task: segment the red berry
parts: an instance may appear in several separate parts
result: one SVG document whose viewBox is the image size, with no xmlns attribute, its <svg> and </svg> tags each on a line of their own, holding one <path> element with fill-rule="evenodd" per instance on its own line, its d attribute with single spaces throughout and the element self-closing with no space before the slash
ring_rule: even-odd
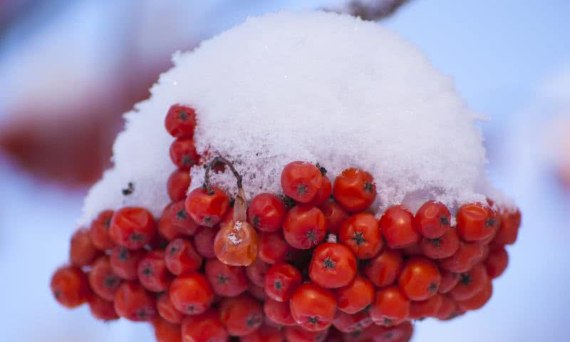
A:
<svg viewBox="0 0 570 342">
<path fill-rule="evenodd" d="M 431 239 L 427 238 L 423 238 L 420 244 L 421 250 L 424 255 L 432 259 L 442 259 L 450 257 L 456 253 L 459 248 L 459 242 L 460 242 L 455 229 L 449 229 L 440 237 Z"/>
<path fill-rule="evenodd" d="M 344 245 L 336 243 L 323 243 L 314 250 L 309 270 L 309 275 L 311 280 L 322 287 L 329 288 L 337 288 L 349 285 L 356 275 L 356 271 L 357 265 L 355 256 L 349 248 Z"/>
<path fill-rule="evenodd" d="M 191 138 L 178 138 L 170 145 L 170 157 L 173 164 L 177 166 L 181 170 L 188 171 L 192 166 L 199 164 L 200 160 L 200 156 L 197 152 L 194 142 Z"/>
<path fill-rule="evenodd" d="M 442 300 L 443 296 L 438 294 L 437 294 L 424 301 L 412 301 L 410 308 L 410 314 L 409 319 L 420 319 L 428 317 L 432 317 L 437 314 L 442 304 Z"/>
<path fill-rule="evenodd" d="M 335 290 L 335 293 L 337 297 L 338 307 L 339 310 L 349 314 L 354 314 L 363 310 L 371 304 L 374 299 L 375 293 L 373 284 L 365 277 L 358 275 L 354 278 L 353 282 L 346 286 Z"/>
<path fill-rule="evenodd" d="M 401 253 L 397 251 L 387 249 L 374 258 L 365 266 L 364 273 L 377 287 L 383 287 L 391 285 L 394 283 L 400 274 L 403 265 L 403 261 Z"/>
<path fill-rule="evenodd" d="M 190 138 L 193 136 L 196 125 L 196 115 L 195 111 L 192 107 L 175 104 L 170 107 L 166 115 L 165 122 L 165 126 L 168 133 L 174 137 L 185 137 Z"/>
<path fill-rule="evenodd" d="M 280 329 L 267 325 L 262 325 L 259 329 L 248 335 L 241 337 L 241 342 L 283 342 L 283 337 Z"/>
<path fill-rule="evenodd" d="M 488 276 L 486 270 L 484 266 L 480 264 L 474 266 L 469 272 L 461 273 L 460 276 L 459 281 L 456 286 L 452 289 L 450 293 L 451 297 L 457 301 L 463 301 L 469 299 L 482 290 L 482 289 L 488 281 Z"/>
<path fill-rule="evenodd" d="M 105 210 L 100 213 L 92 222 L 90 226 L 89 230 L 91 241 L 94 246 L 100 250 L 105 250 L 110 249 L 114 247 L 114 243 L 110 236 L 110 230 L 111 220 L 114 213 L 112 210 Z"/>
<path fill-rule="evenodd" d="M 343 208 L 352 213 L 362 211 L 370 207 L 376 198 L 376 186 L 373 178 L 371 174 L 362 170 L 354 168 L 350 168 L 345 170 L 334 180 L 333 191 L 333 195 L 335 199 Z"/>
<path fill-rule="evenodd" d="M 346 212 L 340 205 L 333 201 L 325 201 L 320 207 L 320 208 L 325 216 L 327 228 L 329 233 L 337 234 L 341 226 L 344 222 L 350 216 Z"/>
<path fill-rule="evenodd" d="M 508 263 L 508 254 L 503 246 L 499 248 L 491 251 L 485 262 L 485 266 L 488 274 L 490 278 L 496 278 L 500 276 L 504 272 L 507 267 Z"/>
<path fill-rule="evenodd" d="M 450 257 L 445 259 L 442 259 L 439 264 L 441 268 L 452 272 L 459 273 L 465 272 L 472 268 L 478 261 L 482 258 L 484 251 L 483 245 L 476 243 L 468 243 L 460 242 L 459 247 L 456 253 Z"/>
<path fill-rule="evenodd" d="M 308 331 L 321 331 L 326 329 L 331 325 L 334 318 L 337 307 L 336 300 L 333 293 L 313 283 L 307 283 L 299 286 L 293 294 L 290 300 L 290 308 L 292 316 L 298 325 Z"/>
<path fill-rule="evenodd" d="M 144 252 L 141 250 L 134 251 L 123 247 L 117 246 L 111 251 L 110 262 L 111 268 L 113 272 L 118 276 L 123 279 L 130 280 L 136 280 L 138 276 L 138 264 L 140 260 L 144 257 Z"/>
<path fill-rule="evenodd" d="M 449 230 L 450 226 L 451 215 L 449 210 L 443 203 L 434 201 L 428 201 L 419 208 L 414 217 L 414 226 L 421 235 L 429 239 L 433 239 L 441 237 L 445 232 Z"/>
<path fill-rule="evenodd" d="M 255 196 L 249 205 L 248 210 L 248 215 L 249 221 L 253 227 L 261 231 L 268 232 L 274 232 L 281 229 L 282 224 L 285 217 L 286 210 L 285 206 L 280 198 L 272 194 L 267 193 L 263 193 Z"/>
<path fill-rule="evenodd" d="M 220 304 L 220 319 L 225 326 L 229 334 L 233 336 L 244 336 L 253 332 L 259 328 L 263 322 L 263 311 L 260 303 L 252 298 L 248 295 L 241 295 L 234 298 L 225 298 Z"/>
<path fill-rule="evenodd" d="M 170 298 L 169 292 L 164 292 L 157 297 L 156 307 L 159 314 L 163 319 L 169 322 L 174 324 L 178 324 L 182 322 L 183 315 L 180 311 L 176 309 Z"/>
<path fill-rule="evenodd" d="M 264 302 L 264 312 L 268 319 L 272 322 L 276 324 L 281 326 L 285 326 L 296 325 L 296 324 L 291 314 L 289 306 L 289 302 L 280 302 L 270 299 L 272 298 L 267 298 Z"/>
<path fill-rule="evenodd" d="M 98 251 L 91 241 L 90 234 L 88 229 L 83 228 L 77 230 L 73 235 L 71 239 L 69 259 L 71 264 L 78 267 L 85 266 L 91 264 L 97 255 Z"/>
<path fill-rule="evenodd" d="M 151 213 L 147 209 L 136 207 L 124 207 L 115 212 L 111 221 L 110 236 L 116 244 L 133 250 L 140 249 L 154 238 L 156 231 L 156 226 Z"/>
<path fill-rule="evenodd" d="M 326 232 L 326 221 L 323 213 L 317 207 L 303 206 L 296 206 L 289 211 L 286 216 L 283 225 L 284 239 L 293 247 L 299 249 L 309 249 L 316 246 L 324 239 Z"/>
<path fill-rule="evenodd" d="M 441 274 L 442 278 L 439 289 L 439 293 L 445 294 L 452 290 L 456 285 L 459 280 L 459 274 L 457 273 L 450 272 L 445 270 L 441 270 Z"/>
<path fill-rule="evenodd" d="M 88 275 L 89 284 L 92 290 L 99 296 L 108 301 L 113 301 L 117 290 L 122 281 L 120 277 L 113 272 L 108 256 L 102 256 L 94 262 L 91 270 Z"/>
<path fill-rule="evenodd" d="M 318 167 L 310 163 L 298 161 L 294 161 L 286 165 L 283 170 L 281 176 L 281 184 L 284 194 L 298 202 L 303 203 L 308 203 L 312 201 L 321 187 L 322 187 L 323 179 L 322 173 Z"/>
<path fill-rule="evenodd" d="M 211 227 L 220 222 L 229 208 L 229 199 L 226 193 L 218 187 L 212 187 L 210 194 L 205 188 L 201 187 L 193 190 L 186 199 L 185 205 L 187 211 L 195 222 L 203 226 Z"/>
<path fill-rule="evenodd" d="M 369 313 L 365 311 L 361 311 L 357 313 L 353 314 L 349 314 L 339 310 L 334 317 L 333 324 L 335 328 L 344 333 L 348 333 L 361 331 L 366 328 L 373 324 L 373 322 L 369 315 Z"/>
<path fill-rule="evenodd" d="M 328 330 L 316 331 L 309 331 L 301 327 L 295 326 L 289 326 L 284 329 L 285 340 L 288 342 L 323 342 L 327 340 Z"/>
<path fill-rule="evenodd" d="M 476 294 L 465 300 L 457 301 L 457 304 L 460 310 L 468 311 L 477 310 L 484 306 L 490 299 L 492 295 L 493 289 L 492 282 L 487 280 L 481 290 L 476 293 Z"/>
<path fill-rule="evenodd" d="M 178 237 L 189 236 L 193 236 L 196 232 L 199 226 L 190 216 L 186 211 L 184 201 L 179 201 L 168 205 L 162 212 L 158 225 L 159 233 L 168 240 L 172 240 Z"/>
<path fill-rule="evenodd" d="M 236 297 L 248 289 L 248 282 L 245 274 L 244 267 L 232 266 L 227 265 L 216 259 L 210 259 L 206 261 L 205 273 L 214 291 L 218 295 L 228 297 Z"/>
<path fill-rule="evenodd" d="M 264 262 L 257 258 L 253 264 L 245 268 L 246 274 L 251 283 L 259 287 L 265 287 L 265 282 L 266 274 L 271 265 Z"/>
<path fill-rule="evenodd" d="M 228 340 L 228 333 L 225 328 L 219 317 L 219 315 L 215 310 L 210 310 L 200 315 L 189 316 L 184 319 L 182 323 L 182 335 L 183 341 L 193 341 L 200 342 L 204 341 L 213 342 L 223 342 Z"/>
<path fill-rule="evenodd" d="M 499 212 L 500 224 L 496 235 L 493 240 L 493 244 L 497 245 L 514 244 L 517 238 L 519 229 L 521 222 L 521 213 L 517 208 L 515 211 L 509 210 L 503 210 Z"/>
<path fill-rule="evenodd" d="M 118 287 L 114 300 L 115 311 L 119 316 L 132 321 L 150 321 L 156 316 L 155 301 L 147 291 L 142 286 L 135 282 L 124 282 Z"/>
<path fill-rule="evenodd" d="M 457 308 L 457 305 L 454 300 L 450 298 L 447 296 L 442 296 L 442 301 L 439 309 L 435 315 L 435 317 L 441 320 L 446 320 L 452 317 L 452 316 L 455 312 Z"/>
<path fill-rule="evenodd" d="M 378 223 L 373 214 L 369 213 L 359 213 L 352 216 L 343 223 L 340 229 L 339 236 L 340 242 L 349 247 L 355 254 L 358 259 L 368 259 L 372 258 L 378 254 L 383 246 L 383 242 L 381 232 L 379 228 Z"/>
<path fill-rule="evenodd" d="M 331 182 L 329 178 L 323 175 L 322 180 L 322 184 L 320 188 L 317 192 L 315 196 L 308 204 L 310 205 L 319 206 L 323 204 L 328 201 L 331 196 L 332 192 L 332 186 Z"/>
<path fill-rule="evenodd" d="M 277 301 L 284 302 L 289 300 L 296 289 L 302 282 L 302 276 L 298 269 L 291 265 L 284 263 L 280 263 L 271 266 L 267 272 L 264 284 L 266 295 L 270 298 Z"/>
<path fill-rule="evenodd" d="M 176 170 L 171 173 L 168 179 L 167 184 L 167 192 L 169 197 L 172 202 L 183 201 L 186 197 L 187 191 L 191 184 L 191 178 L 188 171 L 182 170 Z"/>
<path fill-rule="evenodd" d="M 214 293 L 210 285 L 205 277 L 198 273 L 192 273 L 190 274 L 182 275 L 174 279 L 171 284 L 169 291 L 169 295 L 173 305 L 179 311 L 187 315 L 197 315 L 205 312 L 211 305 L 214 299 Z"/>
<path fill-rule="evenodd" d="M 409 318 L 410 302 L 403 292 L 396 286 L 392 286 L 383 289 L 377 292 L 375 301 L 373 303 L 370 309 L 370 315 L 373 321 L 377 324 L 394 324 L 391 322 L 399 322 Z"/>
<path fill-rule="evenodd" d="M 411 300 L 420 301 L 426 300 L 437 293 L 441 282 L 441 275 L 437 267 L 434 262 L 426 258 L 420 257 L 415 257 L 408 260 L 405 264 L 399 279 L 399 285 L 403 293 Z"/>
<path fill-rule="evenodd" d="M 261 233 L 260 236 L 258 255 L 259 259 L 269 264 L 274 264 L 281 261 L 284 261 L 287 257 L 291 250 L 291 247 L 284 239 L 281 232 L 277 232 L 273 233 Z"/>
<path fill-rule="evenodd" d="M 164 258 L 167 269 L 174 275 L 180 275 L 190 273 L 196 271 L 201 267 L 203 259 L 196 251 L 190 242 L 190 241 L 180 238 L 172 240 L 165 249 L 165 256 Z"/>
<path fill-rule="evenodd" d="M 459 208 L 456 216 L 457 222 L 457 230 L 460 237 L 466 242 L 470 242 L 483 240 L 495 235 L 497 231 L 499 222 L 495 211 L 485 205 L 477 203 L 463 205 Z"/>
<path fill-rule="evenodd" d="M 87 277 L 79 268 L 72 266 L 65 266 L 60 268 L 53 274 L 50 285 L 52 293 L 57 301 L 62 305 L 68 308 L 75 308 L 86 302 L 90 293 L 88 284 Z"/>
<path fill-rule="evenodd" d="M 110 321 L 117 320 L 119 317 L 116 312 L 114 307 L 114 303 L 112 301 L 108 301 L 96 295 L 91 295 L 88 301 L 89 308 L 92 314 L 95 318 L 106 322 Z"/>
<path fill-rule="evenodd" d="M 194 246 L 198 254 L 205 258 L 215 258 L 214 243 L 215 237 L 218 231 L 218 229 L 207 227 L 200 227 L 194 237 Z"/>
<path fill-rule="evenodd" d="M 389 207 L 382 216 L 379 222 L 379 225 L 383 235 L 387 243 L 390 248 L 404 248 L 419 242 L 420 236 L 414 228 L 413 225 L 413 216 L 406 208 L 400 205 Z"/>
<path fill-rule="evenodd" d="M 181 328 L 179 324 L 174 324 L 162 319 L 158 318 L 152 321 L 152 325 L 153 324 L 156 342 L 182 342 L 181 332 Z"/>
<path fill-rule="evenodd" d="M 168 271 L 166 267 L 164 250 L 154 250 L 147 253 L 141 260 L 138 265 L 137 274 L 138 274 L 138 278 L 142 286 L 149 291 L 154 292 L 161 292 L 166 290 L 170 284 L 172 276 Z"/>
</svg>

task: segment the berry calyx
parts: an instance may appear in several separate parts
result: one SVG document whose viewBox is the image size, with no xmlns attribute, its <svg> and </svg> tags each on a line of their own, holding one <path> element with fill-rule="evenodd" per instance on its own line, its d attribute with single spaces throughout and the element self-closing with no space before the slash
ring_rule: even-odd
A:
<svg viewBox="0 0 570 342">
<path fill-rule="evenodd" d="M 383 242 L 381 232 L 379 228 L 378 223 L 373 214 L 369 213 L 358 213 L 347 219 L 342 225 L 339 232 L 339 238 L 340 242 L 349 247 L 359 259 L 368 259 L 372 258 L 378 254 L 383 246 Z"/>
<path fill-rule="evenodd" d="M 173 164 L 177 166 L 179 170 L 189 171 L 191 167 L 200 163 L 200 155 L 197 153 L 193 139 L 185 138 L 178 138 L 171 144 L 170 149 L 170 157 Z"/>
</svg>

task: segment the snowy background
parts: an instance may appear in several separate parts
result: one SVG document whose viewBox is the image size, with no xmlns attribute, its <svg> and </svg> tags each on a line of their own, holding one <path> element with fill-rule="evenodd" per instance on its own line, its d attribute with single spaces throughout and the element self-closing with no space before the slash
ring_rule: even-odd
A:
<svg viewBox="0 0 570 342">
<path fill-rule="evenodd" d="M 570 3 L 564 0 L 527 0 L 523 6 L 516 0 L 493 1 L 415 0 L 383 23 L 420 47 L 438 69 L 454 78 L 459 91 L 473 109 L 490 119 L 483 124 L 490 161 L 489 175 L 497 186 L 516 199 L 523 213 L 523 226 L 517 244 L 509 249 L 511 260 L 508 270 L 495 284 L 493 299 L 484 308 L 448 323 L 426 321 L 416 324 L 415 341 L 480 341 L 557 341 L 570 339 L 570 295 L 566 289 L 570 279 L 570 248 L 570 231 L 567 216 L 570 212 L 570 191 L 557 179 L 564 152 L 570 149 L 553 129 L 570 120 L 570 10 Z M 92 319 L 86 307 L 73 311 L 63 310 L 51 297 L 48 286 L 51 273 L 67 256 L 69 239 L 81 208 L 86 188 L 70 190 L 29 177 L 0 154 L 0 288 L 3 294 L 0 316 L 3 341 L 152 341 L 150 328 L 126 322 L 105 325 Z M 61 91 L 45 80 L 62 80 L 87 88 L 103 80 L 110 82 L 115 69 L 114 51 L 124 45 L 125 18 L 131 18 L 134 0 L 116 3 L 82 0 L 70 5 L 63 1 L 41 1 L 25 20 L 0 29 L 0 121 L 9 120 L 10 110 L 28 101 L 36 106 L 62 96 Z M 191 47 L 196 41 L 239 23 L 249 14 L 258 14 L 282 8 L 308 8 L 317 4 L 328 5 L 334 1 L 270 1 L 251 1 L 242 6 L 228 1 L 212 1 L 206 6 L 188 5 L 179 11 L 182 1 L 159 2 L 146 0 L 138 13 L 144 20 L 135 43 L 137 54 L 151 60 L 160 60 L 157 50 L 166 56 L 177 49 Z M 164 42 L 155 29 L 165 25 L 151 13 L 159 13 L 171 26 L 163 29 L 176 36 Z M 71 103 L 74 94 L 63 94 Z"/>
</svg>

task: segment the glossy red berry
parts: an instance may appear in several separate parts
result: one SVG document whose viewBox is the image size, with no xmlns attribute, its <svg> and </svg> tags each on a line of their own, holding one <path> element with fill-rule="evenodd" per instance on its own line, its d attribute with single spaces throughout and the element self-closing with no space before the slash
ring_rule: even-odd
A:
<svg viewBox="0 0 570 342">
<path fill-rule="evenodd" d="M 389 208 L 385 211 L 380 220 L 379 223 L 380 228 L 388 246 L 393 249 L 398 248 L 404 248 L 419 242 L 420 240 L 420 236 L 413 226 L 413 216 L 406 208 L 401 205 L 397 205 Z"/>
<path fill-rule="evenodd" d="M 263 322 L 263 310 L 260 303 L 248 295 L 244 294 L 234 298 L 225 298 L 220 304 L 220 318 L 229 334 L 233 336 L 244 336 L 253 332 L 259 328 Z"/>
<path fill-rule="evenodd" d="M 453 289 L 456 285 L 460 278 L 458 273 L 455 273 L 444 270 L 440 271 L 442 277 L 439 289 L 439 293 L 443 294 L 447 293 Z"/>
<path fill-rule="evenodd" d="M 185 205 L 187 211 L 196 223 L 203 226 L 211 227 L 220 222 L 228 210 L 229 208 L 229 199 L 227 194 L 221 189 L 213 186 L 210 193 L 205 188 L 201 187 L 193 190 L 186 199 Z"/>
<path fill-rule="evenodd" d="M 181 335 L 181 329 L 180 324 L 174 324 L 160 318 L 155 318 L 152 323 L 156 340 L 156 342 L 182 342 Z"/>
<path fill-rule="evenodd" d="M 248 218 L 251 225 L 258 230 L 266 232 L 273 232 L 280 230 L 286 213 L 286 209 L 282 200 L 278 197 L 272 194 L 267 193 L 263 193 L 255 196 L 251 201 L 248 208 Z"/>
<path fill-rule="evenodd" d="M 132 321 L 150 321 L 156 316 L 155 302 L 154 298 L 139 284 L 135 282 L 124 282 L 119 287 L 115 295 L 114 301 L 115 311 L 119 316 Z"/>
<path fill-rule="evenodd" d="M 432 317 L 437 314 L 442 304 L 442 300 L 443 296 L 438 294 L 437 294 L 424 301 L 412 301 L 410 308 L 410 314 L 409 318 L 414 320 L 416 319 L 420 319 L 428 317 Z"/>
<path fill-rule="evenodd" d="M 375 293 L 373 284 L 365 277 L 357 275 L 349 285 L 336 289 L 335 292 L 337 299 L 339 310 L 349 314 L 354 314 L 363 310 L 371 304 L 374 299 Z"/>
<path fill-rule="evenodd" d="M 119 319 L 119 317 L 116 312 L 114 307 L 114 303 L 112 301 L 108 301 L 96 295 L 89 296 L 88 304 L 92 315 L 97 319 L 107 322 Z"/>
<path fill-rule="evenodd" d="M 492 281 L 486 281 L 482 289 L 472 296 L 467 299 L 458 301 L 457 302 L 458 307 L 462 310 L 467 311 L 477 310 L 484 306 L 490 299 L 492 295 L 493 290 Z"/>
<path fill-rule="evenodd" d="M 397 285 L 392 287 L 388 287 L 381 290 L 376 293 L 376 297 L 370 309 L 370 315 L 373 321 L 377 324 L 393 324 L 393 322 L 401 322 L 409 317 L 410 307 L 410 301 Z"/>
<path fill-rule="evenodd" d="M 294 161 L 286 165 L 283 170 L 281 176 L 281 184 L 284 194 L 298 202 L 303 203 L 308 203 L 312 201 L 321 187 L 322 187 L 323 179 L 322 173 L 318 167 L 310 163 L 298 161 Z"/>
<path fill-rule="evenodd" d="M 517 209 L 515 210 L 503 210 L 499 212 L 500 224 L 496 235 L 493 240 L 493 244 L 498 245 L 506 245 L 514 244 L 517 238 L 519 229 L 521 222 L 521 212 Z"/>
<path fill-rule="evenodd" d="M 188 316 L 182 321 L 182 337 L 184 342 L 196 341 L 197 342 L 201 341 L 222 342 L 227 341 L 229 337 L 226 329 L 220 319 L 218 312 L 213 310 L 210 310 L 200 315 Z"/>
<path fill-rule="evenodd" d="M 369 315 L 368 311 L 361 311 L 357 313 L 353 314 L 349 314 L 339 310 L 337 312 L 333 321 L 333 324 L 335 328 L 344 333 L 359 332 L 373 324 L 373 322 Z"/>
<path fill-rule="evenodd" d="M 324 238 L 326 234 L 326 221 L 323 213 L 317 207 L 303 206 L 297 206 L 288 211 L 283 224 L 283 231 L 285 240 L 293 247 L 299 249 L 309 249 L 319 244 Z"/>
<path fill-rule="evenodd" d="M 108 256 L 99 257 L 93 264 L 92 268 L 88 275 L 89 284 L 93 292 L 107 301 L 114 301 L 115 294 L 122 281 L 120 277 L 114 273 L 111 267 L 110 261 Z"/>
<path fill-rule="evenodd" d="M 166 115 L 165 120 L 165 127 L 169 134 L 175 137 L 185 137 L 190 138 L 193 136 L 196 125 L 196 115 L 195 111 L 192 107 L 176 104 L 170 107 Z"/>
<path fill-rule="evenodd" d="M 487 206 L 479 203 L 473 203 L 471 204 L 465 204 L 459 208 L 456 216 L 457 222 L 457 231 L 460 238 L 467 242 L 471 242 L 480 241 L 491 237 L 495 235 L 497 231 L 499 223 L 496 212 Z"/>
<path fill-rule="evenodd" d="M 419 208 L 414 217 L 414 225 L 418 232 L 424 237 L 430 239 L 440 238 L 444 233 L 450 229 L 451 215 L 449 210 L 443 203 L 434 201 L 428 201 Z"/>
<path fill-rule="evenodd" d="M 326 242 L 318 246 L 313 253 L 309 269 L 309 276 L 313 282 L 325 288 L 337 288 L 346 286 L 351 283 L 355 276 L 357 267 L 356 258 L 350 248 L 342 244 Z"/>
<path fill-rule="evenodd" d="M 90 233 L 88 229 L 83 228 L 77 230 L 73 235 L 71 239 L 70 248 L 69 259 L 71 264 L 78 267 L 85 266 L 91 264 L 99 252 L 92 242 L 90 237 Z"/>
<path fill-rule="evenodd" d="M 290 252 L 291 247 L 284 239 L 281 232 L 277 232 L 273 233 L 261 233 L 260 236 L 258 254 L 259 259 L 269 264 L 274 264 L 285 260 Z"/>
<path fill-rule="evenodd" d="M 151 213 L 146 209 L 138 207 L 124 207 L 115 212 L 111 221 L 110 236 L 116 244 L 133 250 L 140 249 L 147 244 L 152 241 L 156 233 L 156 227 L 154 219 Z"/>
<path fill-rule="evenodd" d="M 280 302 L 284 302 L 289 300 L 296 289 L 302 282 L 302 276 L 298 269 L 289 264 L 284 263 L 280 263 L 271 266 L 268 270 L 265 279 L 264 286 L 266 295 L 272 299 Z"/>
<path fill-rule="evenodd" d="M 455 229 L 448 229 L 443 235 L 437 238 L 429 239 L 431 238 L 423 238 L 420 243 L 420 247 L 423 254 L 428 257 L 432 259 L 442 259 L 450 257 L 456 253 L 459 248 L 459 238 Z"/>
<path fill-rule="evenodd" d="M 164 260 L 167 268 L 173 275 L 180 275 L 190 273 L 196 271 L 201 267 L 203 259 L 196 251 L 190 241 L 180 238 L 173 240 L 166 246 Z"/>
<path fill-rule="evenodd" d="M 317 192 L 314 198 L 308 203 L 309 205 L 320 206 L 329 200 L 331 196 L 332 192 L 332 184 L 329 178 L 324 175 L 323 174 L 322 180 L 322 184 L 321 186 Z"/>
<path fill-rule="evenodd" d="M 206 261 L 205 272 L 207 278 L 216 294 L 221 296 L 230 297 L 234 297 L 239 295 L 248 289 L 248 282 L 245 273 L 244 267 L 232 266 L 227 265 L 216 259 L 210 259 Z"/>
<path fill-rule="evenodd" d="M 188 191 L 188 189 L 191 184 L 191 178 L 189 172 L 184 170 L 174 170 L 170 175 L 167 181 L 167 192 L 170 199 L 173 202 L 184 200 Z"/>
<path fill-rule="evenodd" d="M 87 276 L 79 268 L 72 266 L 64 266 L 55 271 L 51 279 L 50 287 L 53 295 L 60 304 L 68 308 L 75 308 L 86 302 L 90 294 Z"/>
<path fill-rule="evenodd" d="M 445 270 L 456 273 L 460 273 L 465 272 L 469 270 L 483 257 L 484 249 L 483 245 L 476 243 L 468 243 L 460 242 L 458 250 L 455 254 L 448 258 L 442 259 L 439 263 L 440 267 Z"/>
<path fill-rule="evenodd" d="M 441 282 L 441 275 L 438 268 L 434 262 L 424 257 L 415 257 L 406 261 L 398 282 L 403 293 L 411 300 L 420 301 L 426 300 L 437 293 Z"/>
<path fill-rule="evenodd" d="M 199 226 L 190 216 L 186 211 L 184 201 L 179 201 L 168 205 L 163 211 L 158 223 L 159 234 L 168 240 L 172 240 L 178 237 L 193 236 L 197 231 Z"/>
<path fill-rule="evenodd" d="M 271 299 L 271 298 L 267 298 L 264 302 L 264 312 L 267 318 L 272 322 L 280 326 L 286 326 L 297 325 L 291 314 L 289 306 L 289 302 L 279 302 Z"/>
<path fill-rule="evenodd" d="M 507 267 L 508 263 L 508 254 L 504 247 L 500 247 L 490 252 L 485 262 L 485 266 L 488 274 L 490 278 L 496 278 L 500 276 L 504 272 Z"/>
<path fill-rule="evenodd" d="M 90 226 L 89 230 L 91 241 L 96 248 L 100 250 L 105 250 L 110 249 L 114 247 L 114 243 L 110 236 L 110 232 L 111 220 L 114 213 L 112 210 L 105 210 L 100 213 L 92 222 Z"/>
<path fill-rule="evenodd" d="M 381 232 L 378 223 L 373 214 L 369 213 L 358 213 L 347 219 L 342 225 L 339 232 L 339 239 L 341 243 L 349 247 L 359 259 L 368 259 L 372 258 L 378 254 L 383 246 L 383 242 Z"/>
<path fill-rule="evenodd" d="M 346 210 L 352 213 L 362 211 L 370 207 L 376 198 L 376 186 L 373 178 L 371 174 L 362 170 L 354 168 L 350 168 L 345 170 L 334 180 L 333 191 L 333 195 L 336 201 Z"/>
<path fill-rule="evenodd" d="M 338 234 L 340 228 L 345 220 L 349 218 L 349 215 L 340 205 L 333 201 L 326 201 L 319 207 L 325 216 L 327 229 L 329 233 Z"/>
<path fill-rule="evenodd" d="M 200 163 L 200 156 L 197 152 L 194 142 L 191 138 L 178 138 L 170 145 L 170 158 L 174 165 L 175 165 L 181 170 L 188 171 L 191 167 Z"/>
<path fill-rule="evenodd" d="M 461 301 L 466 300 L 470 298 L 482 290 L 482 289 L 489 280 L 486 270 L 484 266 L 479 264 L 475 266 L 469 271 L 460 274 L 458 283 L 450 292 L 451 297 L 457 301 Z"/>
<path fill-rule="evenodd" d="M 214 299 L 214 293 L 207 279 L 202 275 L 198 273 L 192 273 L 188 274 L 182 275 L 172 281 L 169 291 L 169 295 L 173 305 L 179 311 L 187 315 L 197 315 L 205 312 L 211 305 Z"/>
<path fill-rule="evenodd" d="M 130 280 L 136 280 L 138 276 L 138 264 L 145 254 L 143 250 L 138 250 L 134 251 L 123 247 L 117 246 L 111 251 L 110 262 L 111 268 L 113 272 L 118 276 L 123 279 Z"/>
<path fill-rule="evenodd" d="M 441 304 L 439 309 L 435 315 L 435 317 L 441 320 L 446 320 L 452 317 L 452 316 L 455 312 L 457 308 L 457 305 L 455 301 L 446 295 L 445 294 L 442 298 Z"/>
<path fill-rule="evenodd" d="M 163 319 L 171 323 L 176 324 L 180 324 L 183 318 L 183 314 L 175 307 L 170 298 L 168 291 L 164 292 L 157 297 L 156 307 L 159 314 Z"/>
<path fill-rule="evenodd" d="M 399 275 L 403 266 L 403 259 L 401 253 L 397 251 L 386 249 L 377 256 L 369 261 L 369 263 L 365 266 L 364 271 L 365 275 L 378 287 L 383 287 L 391 285 L 395 282 Z"/>
<path fill-rule="evenodd" d="M 140 261 L 138 265 L 137 272 L 139 281 L 142 286 L 149 291 L 154 292 L 161 292 L 167 290 L 172 278 L 166 267 L 164 250 L 154 250 L 148 252 Z"/>
<path fill-rule="evenodd" d="M 326 329 L 331 325 L 335 315 L 337 307 L 336 300 L 333 293 L 313 283 L 307 283 L 297 287 L 290 300 L 290 308 L 292 316 L 298 325 L 308 331 L 322 331 Z"/>
</svg>

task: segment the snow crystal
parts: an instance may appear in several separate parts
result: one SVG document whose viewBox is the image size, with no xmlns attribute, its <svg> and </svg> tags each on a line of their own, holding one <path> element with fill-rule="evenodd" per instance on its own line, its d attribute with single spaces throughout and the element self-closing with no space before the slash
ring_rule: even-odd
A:
<svg viewBox="0 0 570 342">
<path fill-rule="evenodd" d="M 167 203 L 166 182 L 174 167 L 169 158 L 169 146 L 173 140 L 165 131 L 163 121 L 168 108 L 175 103 L 191 105 L 197 110 L 198 125 L 195 137 L 198 152 L 222 155 L 235 162 L 238 170 L 244 177 L 244 186 L 248 196 L 261 191 L 280 193 L 280 171 L 287 162 L 301 160 L 319 163 L 328 169 L 331 179 L 347 167 L 358 167 L 373 173 L 377 184 L 378 199 L 374 206 L 381 210 L 390 204 L 404 203 L 414 209 L 426 198 L 438 199 L 453 207 L 465 201 L 481 201 L 492 192 L 484 172 L 486 159 L 481 136 L 473 113 L 457 94 L 451 79 L 436 71 L 418 49 L 377 24 L 339 14 L 315 12 L 281 13 L 248 19 L 245 23 L 206 42 L 192 52 L 175 54 L 173 68 L 162 75 L 151 90 L 152 96 L 125 115 L 126 128 L 117 138 L 114 148 L 113 166 L 87 196 L 81 223 L 87 222 L 101 210 L 126 205 L 142 205 L 158 215 Z M 213 181 L 235 193 L 235 179 L 228 172 L 213 177 Z M 191 171 L 193 188 L 201 186 L 204 176 L 203 167 L 194 167 Z M 133 189 L 129 195 L 122 194 L 130 182 Z"/>
</svg>

